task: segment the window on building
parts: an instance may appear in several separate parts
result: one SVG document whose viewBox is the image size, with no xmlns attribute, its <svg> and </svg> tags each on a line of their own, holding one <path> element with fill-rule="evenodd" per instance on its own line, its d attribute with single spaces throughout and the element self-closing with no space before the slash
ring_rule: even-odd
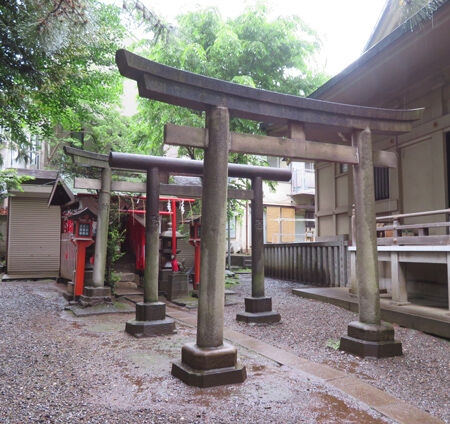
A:
<svg viewBox="0 0 450 424">
<path fill-rule="evenodd" d="M 389 190 L 389 168 L 381 167 L 374 167 L 374 176 L 375 196 L 375 200 L 380 200 L 389 199 L 390 195 Z"/>
<path fill-rule="evenodd" d="M 315 212 L 313 211 L 305 211 L 305 219 L 307 219 L 307 221 L 305 221 L 305 226 L 307 230 L 314 228 L 315 228 Z"/>
<path fill-rule="evenodd" d="M 349 169 L 349 165 L 346 163 L 340 163 L 339 166 L 339 172 L 340 174 L 347 173 Z"/>
</svg>

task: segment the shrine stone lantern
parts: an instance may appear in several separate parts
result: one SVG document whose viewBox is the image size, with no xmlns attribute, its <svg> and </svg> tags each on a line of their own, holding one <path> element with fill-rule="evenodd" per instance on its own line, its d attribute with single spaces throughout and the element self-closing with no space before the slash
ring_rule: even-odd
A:
<svg viewBox="0 0 450 424">
<path fill-rule="evenodd" d="M 171 223 L 169 223 L 168 229 L 160 234 L 161 243 L 161 247 L 160 251 L 161 255 L 161 267 L 159 275 L 159 291 L 164 293 L 168 300 L 185 297 L 189 295 L 188 288 L 188 277 L 184 272 L 180 272 L 176 260 L 176 256 L 180 251 L 177 247 L 177 240 L 185 237 L 173 228 Z"/>
</svg>

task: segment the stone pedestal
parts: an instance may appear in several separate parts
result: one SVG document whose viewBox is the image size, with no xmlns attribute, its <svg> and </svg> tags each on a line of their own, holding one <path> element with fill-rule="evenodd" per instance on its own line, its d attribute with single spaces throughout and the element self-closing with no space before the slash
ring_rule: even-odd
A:
<svg viewBox="0 0 450 424">
<path fill-rule="evenodd" d="M 170 275 L 174 272 L 170 269 L 163 269 L 159 271 L 158 278 L 159 278 L 158 283 L 158 293 L 161 295 L 167 296 L 168 291 L 169 279 Z"/>
<path fill-rule="evenodd" d="M 281 318 L 279 313 L 272 311 L 272 299 L 269 297 L 249 297 L 245 299 L 245 312 L 237 314 L 236 319 L 243 322 L 268 323 L 274 323 L 279 322 Z"/>
<path fill-rule="evenodd" d="M 166 305 L 162 302 L 157 302 L 147 303 L 141 302 L 136 304 L 136 319 L 127 321 L 125 331 L 130 334 L 138 338 L 145 337 L 149 337 L 168 334 L 172 334 L 176 332 L 174 319 L 166 318 L 165 313 L 165 309 Z"/>
<path fill-rule="evenodd" d="M 204 387 L 208 387 L 231 384 L 242 383 L 246 378 L 246 368 L 237 363 L 237 349 L 233 346 L 226 343 L 218 347 L 208 348 L 202 348 L 193 343 L 188 343 L 182 347 L 182 360 L 172 364 L 172 375 L 178 378 L 190 386 Z"/>
<path fill-rule="evenodd" d="M 85 286 L 84 289 L 83 295 L 80 296 L 79 303 L 83 306 L 94 306 L 107 303 L 112 303 L 111 292 L 110 287 L 103 286 L 99 287 L 91 286 Z"/>
<path fill-rule="evenodd" d="M 387 324 L 382 324 L 378 325 L 372 324 L 366 324 L 356 320 L 348 325 L 348 335 L 341 337 L 340 346 L 340 350 L 362 357 L 372 357 L 377 358 L 397 356 L 402 355 L 402 345 L 400 341 L 394 339 L 394 330 L 392 326 Z"/>
<path fill-rule="evenodd" d="M 179 298 L 187 297 L 189 294 L 188 279 L 188 275 L 184 273 L 178 272 L 172 272 L 169 276 L 167 286 L 167 299 L 171 301 L 171 300 Z"/>
</svg>

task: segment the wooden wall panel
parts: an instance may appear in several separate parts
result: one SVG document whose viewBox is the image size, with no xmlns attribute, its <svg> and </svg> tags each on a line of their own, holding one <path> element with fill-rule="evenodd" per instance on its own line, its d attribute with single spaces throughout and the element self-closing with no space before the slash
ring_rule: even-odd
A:
<svg viewBox="0 0 450 424">
<path fill-rule="evenodd" d="M 290 208 L 282 207 L 281 210 L 281 218 L 285 218 L 289 220 L 285 221 L 281 221 L 281 230 L 282 234 L 281 241 L 283 243 L 289 242 L 287 243 L 295 242 L 295 208 Z"/>
<path fill-rule="evenodd" d="M 280 217 L 280 207 L 267 206 L 266 213 L 266 237 L 267 243 L 276 243 L 280 241 L 279 238 L 280 228 L 281 228 L 279 219 Z"/>
</svg>

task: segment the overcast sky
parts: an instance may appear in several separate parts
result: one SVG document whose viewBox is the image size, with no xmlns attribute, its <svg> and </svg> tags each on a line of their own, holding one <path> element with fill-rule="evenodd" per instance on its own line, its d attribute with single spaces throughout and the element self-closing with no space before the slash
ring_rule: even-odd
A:
<svg viewBox="0 0 450 424">
<path fill-rule="evenodd" d="M 318 61 L 319 65 L 323 65 L 326 73 L 331 76 L 336 75 L 360 56 L 367 41 L 380 16 L 386 0 L 271 0 L 267 0 L 270 10 L 270 17 L 297 15 L 309 26 L 318 33 L 323 45 Z M 223 18 L 239 16 L 249 5 L 256 3 L 253 0 L 141 0 L 148 8 L 171 23 L 176 23 L 176 16 L 185 12 L 207 7 L 217 7 Z M 128 115 L 136 111 L 133 101 L 125 101 L 124 105 Z M 129 81 L 131 83 L 135 86 L 135 82 Z M 115 1 L 121 4 L 120 0 Z"/>
<path fill-rule="evenodd" d="M 380 15 L 386 0 L 290 0 L 267 0 L 272 16 L 289 15 L 297 15 L 307 24 L 318 33 L 323 43 L 322 53 L 320 59 L 325 65 L 326 72 L 334 76 L 359 57 Z M 237 16 L 243 12 L 246 7 L 255 1 L 240 0 L 142 0 L 146 6 L 171 22 L 175 22 L 176 16 L 185 12 L 211 6 L 217 7 L 224 18 Z"/>
</svg>

